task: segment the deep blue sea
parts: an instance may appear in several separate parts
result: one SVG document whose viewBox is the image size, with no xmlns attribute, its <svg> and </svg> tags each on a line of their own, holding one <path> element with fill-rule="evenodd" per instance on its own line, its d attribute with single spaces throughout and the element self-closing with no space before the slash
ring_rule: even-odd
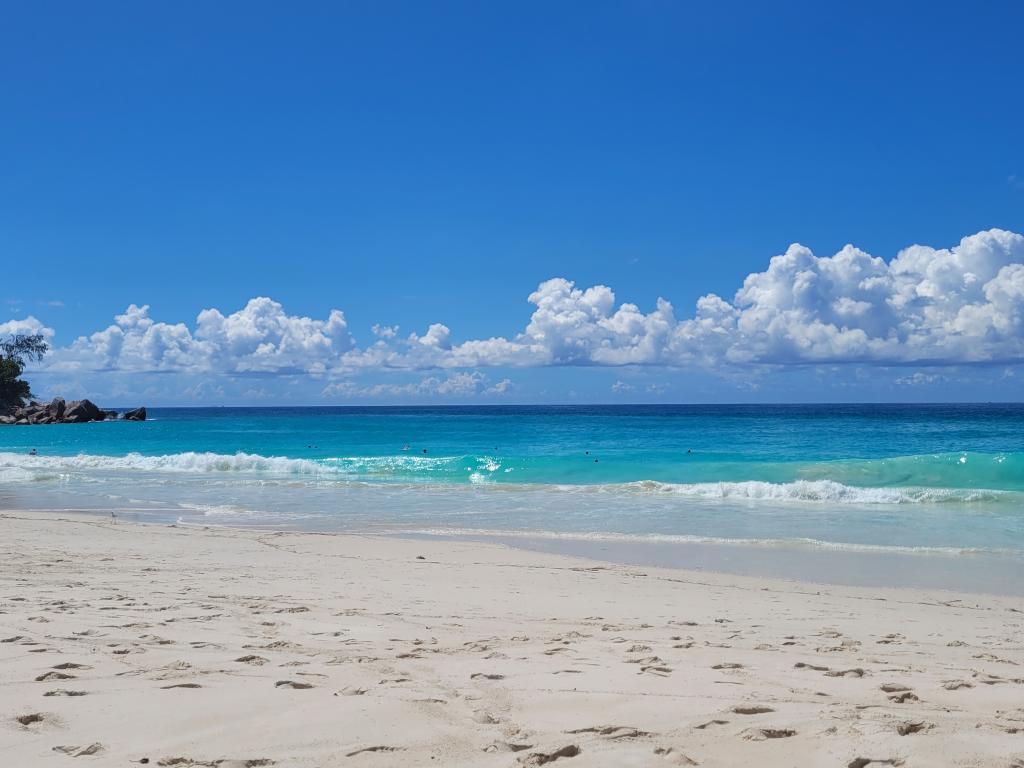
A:
<svg viewBox="0 0 1024 768">
<path fill-rule="evenodd" d="M 782 546 L 859 551 L 1024 555 L 1024 405 L 738 405 L 734 406 L 649 406 L 150 409 L 150 421 L 0 428 L 0 508 L 86 510 L 155 521 L 309 529 L 633 541 L 733 543 L 749 547 Z"/>
</svg>

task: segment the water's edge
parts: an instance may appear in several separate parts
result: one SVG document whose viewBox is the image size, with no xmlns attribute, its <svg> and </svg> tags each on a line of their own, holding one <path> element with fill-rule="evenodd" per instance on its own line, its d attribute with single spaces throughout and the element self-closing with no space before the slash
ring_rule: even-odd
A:
<svg viewBox="0 0 1024 768">
<path fill-rule="evenodd" d="M 160 521 L 122 509 L 116 518 L 116 524 L 245 531 L 282 532 L 299 535 L 372 537 L 430 541 L 470 542 L 566 557 L 590 562 L 674 570 L 691 579 L 710 574 L 791 582 L 812 589 L 831 586 L 889 589 L 926 589 L 965 595 L 992 595 L 1024 599 L 1024 558 L 1017 554 L 998 555 L 982 554 L 965 556 L 883 552 L 818 550 L 784 546 L 763 547 L 719 542 L 648 542 L 633 540 L 592 540 L 564 537 L 544 538 L 525 535 L 451 535 L 405 531 L 320 531 L 266 526 L 188 523 Z M 83 518 L 95 521 L 111 520 L 110 513 L 93 510 L 5 509 L 0 515 L 37 516 L 41 518 Z"/>
</svg>

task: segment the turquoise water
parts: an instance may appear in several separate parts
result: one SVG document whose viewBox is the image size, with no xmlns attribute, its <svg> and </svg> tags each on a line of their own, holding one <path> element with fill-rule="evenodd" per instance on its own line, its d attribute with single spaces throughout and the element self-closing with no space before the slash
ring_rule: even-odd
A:
<svg viewBox="0 0 1024 768">
<path fill-rule="evenodd" d="M 120 515 L 188 523 L 273 526 L 319 530 L 389 531 L 591 539 L 738 543 L 750 546 L 793 545 L 857 550 L 1024 555 L 1024 405 L 760 406 L 634 406 L 437 408 L 152 409 L 150 422 L 0 428 L 0 507 L 117 510 Z"/>
</svg>

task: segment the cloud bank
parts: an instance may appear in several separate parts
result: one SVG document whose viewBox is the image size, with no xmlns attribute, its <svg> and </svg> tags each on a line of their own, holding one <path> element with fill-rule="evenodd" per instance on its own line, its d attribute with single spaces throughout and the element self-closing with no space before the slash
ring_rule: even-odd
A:
<svg viewBox="0 0 1024 768">
<path fill-rule="evenodd" d="M 560 366 L 660 366 L 731 370 L 746 367 L 845 363 L 932 366 L 1013 363 L 1024 361 L 1024 236 L 997 228 L 969 236 L 948 250 L 914 244 L 887 261 L 850 245 L 831 256 L 820 257 L 798 243 L 770 260 L 765 270 L 748 275 L 733 296 L 703 295 L 692 312 L 680 318 L 669 300 L 658 298 L 648 313 L 631 303 L 617 303 L 613 290 L 603 285 L 582 288 L 565 278 L 546 279 L 526 299 L 534 308 L 523 330 L 511 336 L 457 341 L 448 326 L 434 322 L 424 332 L 401 335 L 399 327 L 377 322 L 371 343 L 360 347 L 351 334 L 343 311 L 332 309 L 323 320 L 291 315 L 270 298 L 252 298 L 242 309 L 226 315 L 217 309 L 202 310 L 192 325 L 154 321 L 147 306 L 131 305 L 108 327 L 54 350 L 44 365 L 57 371 L 179 372 L 242 375 L 302 374 L 337 377 L 368 371 Z M 417 392 L 483 391 L 486 382 L 469 373 L 424 379 Z M 0 332 L 54 332 L 30 317 L 0 324 Z M 353 387 L 341 382 L 324 393 L 345 396 Z"/>
</svg>

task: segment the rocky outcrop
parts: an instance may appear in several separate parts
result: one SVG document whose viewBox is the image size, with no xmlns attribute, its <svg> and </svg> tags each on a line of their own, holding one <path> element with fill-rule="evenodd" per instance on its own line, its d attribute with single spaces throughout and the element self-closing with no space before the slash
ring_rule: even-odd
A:
<svg viewBox="0 0 1024 768">
<path fill-rule="evenodd" d="M 123 419 L 130 421 L 146 421 L 147 415 L 145 407 L 141 407 L 136 409 L 125 412 Z"/>
<path fill-rule="evenodd" d="M 89 400 L 73 401 L 65 407 L 65 413 L 63 421 L 70 423 L 79 423 L 83 422 L 104 420 L 106 417 L 105 413 Z"/>
<path fill-rule="evenodd" d="M 32 402 L 27 406 L 15 408 L 7 413 L 0 413 L 0 425 L 21 425 L 67 423 L 80 423 L 93 421 L 114 420 L 120 418 L 119 412 L 111 410 L 102 410 L 89 400 L 85 399 L 67 403 L 59 397 L 46 404 Z M 124 416 L 125 420 L 141 421 L 146 419 L 146 408 L 139 408 L 127 412 Z"/>
</svg>

